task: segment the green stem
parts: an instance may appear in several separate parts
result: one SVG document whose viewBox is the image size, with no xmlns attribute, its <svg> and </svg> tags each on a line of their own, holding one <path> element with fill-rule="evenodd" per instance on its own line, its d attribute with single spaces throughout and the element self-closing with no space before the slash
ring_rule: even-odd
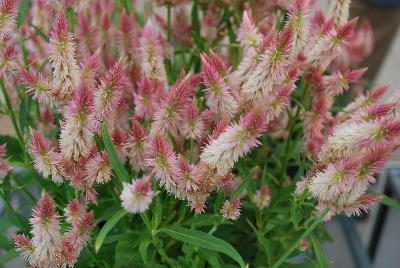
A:
<svg viewBox="0 0 400 268">
<path fill-rule="evenodd" d="M 7 91 L 5 87 L 4 83 L 2 79 L 0 79 L 0 88 L 2 92 L 6 103 L 10 118 L 12 122 L 14 129 L 16 133 L 21 146 L 22 146 L 22 149 L 24 149 L 24 143 L 23 138 L 19 129 L 14 111 Z"/>
<path fill-rule="evenodd" d="M 17 176 L 12 175 L 11 177 L 14 179 L 18 186 L 20 186 L 25 195 L 34 203 L 36 203 L 36 199 L 35 198 L 24 186 L 16 177 Z"/>
<path fill-rule="evenodd" d="M 329 208 L 325 208 L 323 211 L 304 232 L 300 235 L 286 252 L 279 258 L 277 262 L 272 265 L 272 268 L 277 268 L 282 264 L 298 246 L 299 242 L 311 233 L 325 217 L 329 211 Z"/>
</svg>

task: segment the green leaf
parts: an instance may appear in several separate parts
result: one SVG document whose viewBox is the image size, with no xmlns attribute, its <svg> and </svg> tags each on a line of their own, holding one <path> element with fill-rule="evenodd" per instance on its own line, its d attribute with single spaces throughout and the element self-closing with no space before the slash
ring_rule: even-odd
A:
<svg viewBox="0 0 400 268">
<path fill-rule="evenodd" d="M 127 181 L 129 177 L 129 176 L 125 168 L 119 159 L 111 139 L 108 129 L 106 125 L 103 125 L 103 138 L 108 157 L 111 164 L 118 178 L 122 181 Z"/>
<path fill-rule="evenodd" d="M 1 256 L 0 257 L 0 265 L 2 265 L 19 256 L 18 252 L 14 249 L 9 250 L 6 254 L 5 254 Z"/>
<path fill-rule="evenodd" d="M 21 0 L 20 3 L 18 11 L 16 20 L 16 24 L 17 28 L 21 27 L 23 24 L 25 20 L 27 14 L 29 10 L 29 0 Z"/>
<path fill-rule="evenodd" d="M 148 239 L 144 239 L 146 240 L 141 241 L 139 247 L 139 252 L 142 258 L 144 263 L 147 263 L 147 250 L 151 242 L 152 241 Z"/>
<path fill-rule="evenodd" d="M 313 234 L 311 236 L 312 243 L 314 250 L 316 258 L 319 264 L 319 267 L 327 267 L 329 266 L 329 262 L 322 248 L 319 240 L 317 236 Z"/>
<path fill-rule="evenodd" d="M 221 239 L 206 233 L 197 230 L 189 229 L 177 226 L 171 226 L 160 229 L 161 232 L 165 233 L 171 237 L 177 240 L 199 247 L 223 253 L 230 257 L 238 263 L 241 267 L 245 267 L 244 261 L 240 255 L 235 248 L 225 241 Z"/>
<path fill-rule="evenodd" d="M 272 266 L 272 268 L 277 268 L 281 266 L 295 249 L 298 247 L 299 242 L 311 233 L 322 221 L 329 211 L 329 207 L 323 210 L 323 211 L 319 216 L 315 218 L 311 225 L 297 238 L 288 250 L 286 250 L 284 254 L 279 258 L 277 262 L 275 262 Z"/>
<path fill-rule="evenodd" d="M 123 209 L 121 209 L 121 210 L 115 213 L 105 224 L 102 228 L 100 232 L 97 237 L 95 244 L 95 248 L 96 252 L 98 252 L 102 245 L 106 236 L 111 230 L 128 212 Z"/>
<path fill-rule="evenodd" d="M 162 210 L 161 199 L 159 195 L 160 194 L 157 194 L 155 200 L 155 206 L 153 210 L 152 219 L 152 223 L 153 229 L 158 229 L 156 228 L 160 225 L 162 218 Z"/>
</svg>

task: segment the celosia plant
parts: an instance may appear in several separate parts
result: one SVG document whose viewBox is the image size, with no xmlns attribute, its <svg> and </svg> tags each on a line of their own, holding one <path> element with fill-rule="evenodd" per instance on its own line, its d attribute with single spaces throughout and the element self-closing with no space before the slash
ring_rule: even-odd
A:
<svg viewBox="0 0 400 268">
<path fill-rule="evenodd" d="M 15 250 L 9 241 L 0 245 L 9 252 L 0 259 L 4 262 L 20 254 L 30 267 L 224 267 L 280 267 L 293 256 L 302 255 L 307 265 L 327 266 L 327 260 L 321 252 L 319 241 L 327 238 L 322 222 L 337 214 L 360 215 L 382 197 L 368 191 L 369 184 L 375 183 L 374 174 L 379 171 L 398 146 L 400 130 L 400 94 L 396 95 L 386 103 L 378 102 L 388 87 L 384 86 L 366 90 L 352 90 L 366 70 L 357 66 L 372 50 L 372 32 L 367 20 L 358 27 L 356 18 L 348 19 L 350 0 L 333 0 L 326 15 L 315 6 L 315 1 L 303 0 L 259 1 L 116 1 L 88 1 L 0 0 L 0 14 L 2 115 L 9 115 L 16 136 L 1 136 L 0 157 L 1 195 L 8 215 L 1 222 L 2 229 L 16 225 Z M 27 216 L 25 208 L 32 208 L 32 217 Z"/>
</svg>

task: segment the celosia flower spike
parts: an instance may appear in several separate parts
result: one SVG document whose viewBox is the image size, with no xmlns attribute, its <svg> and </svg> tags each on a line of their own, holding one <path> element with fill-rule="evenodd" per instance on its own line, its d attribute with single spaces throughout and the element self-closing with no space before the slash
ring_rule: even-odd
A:
<svg viewBox="0 0 400 268">
<path fill-rule="evenodd" d="M 308 5 L 308 0 L 296 0 L 292 2 L 289 13 L 288 24 L 292 26 L 294 30 L 294 51 L 296 52 L 300 51 L 303 47 L 306 41 L 309 36 L 310 20 L 310 9 Z"/>
<path fill-rule="evenodd" d="M 48 266 L 52 267 L 56 266 L 57 260 L 57 251 L 60 241 L 60 235 L 59 216 L 56 211 L 56 206 L 54 201 L 47 192 L 43 191 L 35 209 L 33 209 L 33 214 L 30 220 L 32 227 L 31 233 L 32 235 L 32 243 L 34 250 L 32 257 L 32 262 L 35 264 L 39 264 L 46 267 Z"/>
<path fill-rule="evenodd" d="M 342 25 L 348 21 L 349 16 L 350 4 L 351 0 L 332 0 L 330 3 L 329 9 L 328 13 L 330 17 L 334 19 L 335 24 L 339 26 Z"/>
<path fill-rule="evenodd" d="M 139 83 L 137 92 L 134 92 L 135 115 L 146 120 L 148 120 L 152 118 L 154 114 L 159 108 L 160 97 L 164 94 L 160 87 L 162 86 L 158 81 L 150 80 L 144 75 Z"/>
<path fill-rule="evenodd" d="M 227 219 L 236 220 L 238 219 L 240 215 L 241 201 L 239 198 L 236 198 L 232 200 L 226 200 L 223 205 L 223 206 L 220 211 L 223 217 Z"/>
<path fill-rule="evenodd" d="M 33 163 L 34 166 L 37 171 L 46 178 L 50 176 L 55 183 L 61 183 L 63 180 L 60 171 L 60 166 L 58 162 L 59 156 L 54 152 L 54 148 L 51 147 L 49 142 L 45 138 L 42 134 L 34 130 L 31 130 L 32 139 L 31 142 L 31 152 L 34 158 Z"/>
<path fill-rule="evenodd" d="M 78 87 L 80 78 L 79 73 L 79 69 L 75 57 L 76 46 L 73 40 L 73 34 L 69 32 L 68 23 L 63 11 L 61 10 L 57 16 L 51 34 L 49 45 L 49 60 L 53 69 L 53 81 L 55 89 L 57 93 L 58 99 L 61 103 L 65 103 L 73 94 L 76 88 Z"/>
<path fill-rule="evenodd" d="M 159 38 L 151 20 L 148 20 L 145 25 L 140 42 L 141 53 L 142 59 L 142 68 L 147 77 L 151 79 L 162 81 L 166 81 L 166 75 L 165 71 L 163 54 L 162 49 Z"/>
<path fill-rule="evenodd" d="M 148 148 L 148 144 L 146 141 L 147 136 L 145 130 L 136 119 L 132 119 L 132 130 L 129 136 L 127 144 L 129 162 L 133 170 L 137 170 L 142 169 L 143 171 L 146 167 L 145 161 Z"/>
<path fill-rule="evenodd" d="M 121 68 L 117 62 L 106 73 L 100 80 L 100 84 L 94 94 L 95 115 L 98 120 L 103 121 L 109 118 L 118 105 L 119 104 L 122 92 L 121 91 L 123 86 L 125 85 Z"/>
<path fill-rule="evenodd" d="M 93 144 L 93 134 L 96 126 L 93 115 L 94 110 L 93 105 L 93 97 L 91 89 L 86 84 L 82 84 L 75 93 L 71 104 L 68 109 L 68 112 L 65 116 L 66 120 L 62 124 L 60 139 L 60 145 L 62 153 L 67 157 L 76 161 L 81 157 L 85 157 L 89 154 Z"/>
<path fill-rule="evenodd" d="M 14 0 L 1 0 L 0 3 L 0 18 L 1 16 L 0 25 L 0 40 L 2 40 L 11 29 L 14 23 L 17 11 L 17 9 L 18 1 Z"/>
<path fill-rule="evenodd" d="M 201 157 L 201 161 L 209 165 L 214 168 L 216 168 L 219 175 L 225 175 L 238 159 L 247 153 L 253 148 L 259 145 L 261 143 L 256 139 L 259 138 L 266 129 L 265 115 L 258 111 L 252 111 L 242 117 L 239 123 L 234 123 L 227 127 L 224 132 L 220 134 L 218 138 L 211 141 L 203 150 Z"/>
<path fill-rule="evenodd" d="M 262 38 L 262 36 L 259 32 L 258 28 L 255 25 L 251 17 L 251 15 L 249 15 L 250 11 L 244 11 L 241 24 L 237 35 L 239 41 L 244 51 L 244 54 L 246 54 L 250 55 L 254 53 L 258 46 Z"/>
<path fill-rule="evenodd" d="M 252 200 L 255 205 L 260 209 L 262 209 L 267 208 L 270 204 L 271 200 L 270 189 L 268 186 L 269 185 L 263 185 L 260 189 L 256 191 L 256 192 L 253 196 Z"/>
<path fill-rule="evenodd" d="M 112 167 L 108 159 L 107 153 L 104 151 L 100 152 L 102 153 L 98 153 L 88 161 L 85 168 L 86 170 L 87 176 L 87 180 L 92 184 L 96 183 L 98 184 L 102 184 L 106 183 L 111 180 Z"/>
<path fill-rule="evenodd" d="M 152 184 L 151 180 L 151 176 L 145 176 L 141 178 L 134 180 L 131 184 L 123 183 L 123 189 L 120 196 L 122 203 L 124 209 L 131 213 L 142 213 L 148 209 L 152 201 L 154 194 L 151 188 Z"/>
<path fill-rule="evenodd" d="M 40 73 L 37 75 L 33 74 L 33 73 L 26 70 L 22 70 L 20 74 L 21 74 L 21 77 L 25 84 L 28 90 L 28 92 L 33 94 L 32 98 L 42 104 L 54 104 L 53 101 L 53 96 L 52 91 L 54 90 L 53 88 L 48 81 L 45 81 Z"/>
</svg>

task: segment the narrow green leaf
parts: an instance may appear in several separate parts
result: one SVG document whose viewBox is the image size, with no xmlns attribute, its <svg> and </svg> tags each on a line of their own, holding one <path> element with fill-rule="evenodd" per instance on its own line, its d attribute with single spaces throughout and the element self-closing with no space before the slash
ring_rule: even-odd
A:
<svg viewBox="0 0 400 268">
<path fill-rule="evenodd" d="M 141 241 L 139 247 L 139 252 L 142 258 L 144 263 L 147 263 L 147 250 L 151 242 L 152 241 L 148 239 L 144 239 L 146 240 Z"/>
<path fill-rule="evenodd" d="M 313 234 L 312 233 L 311 238 L 313 247 L 317 261 L 318 261 L 319 267 L 324 268 L 322 267 L 327 267 L 329 266 L 329 262 L 321 246 L 319 239 Z"/>
<path fill-rule="evenodd" d="M 20 3 L 18 11 L 16 20 L 16 24 L 17 28 L 21 27 L 23 24 L 25 20 L 27 14 L 29 10 L 29 0 L 21 0 Z"/>
<path fill-rule="evenodd" d="M 155 200 L 155 206 L 153 210 L 152 221 L 153 230 L 154 229 L 158 229 L 156 228 L 160 225 L 162 218 L 162 210 L 161 199 L 159 195 L 160 194 L 157 194 Z"/>
<path fill-rule="evenodd" d="M 245 181 L 241 183 L 237 189 L 236 189 L 231 198 L 232 199 L 236 198 L 237 197 L 246 189 L 248 184 L 249 184 L 250 181 L 249 180 L 245 180 Z"/>
<path fill-rule="evenodd" d="M 125 168 L 119 159 L 111 139 L 108 129 L 106 125 L 103 125 L 103 137 L 104 143 L 107 153 L 109 160 L 117 176 L 120 181 L 127 181 L 129 177 L 129 176 Z"/>
<path fill-rule="evenodd" d="M 101 229 L 100 232 L 97 237 L 95 244 L 95 248 L 96 252 L 98 252 L 102 245 L 106 236 L 112 229 L 128 212 L 123 209 L 121 209 L 112 216 Z"/>
<path fill-rule="evenodd" d="M 5 255 L 0 256 L 0 265 L 2 265 L 19 256 L 18 252 L 14 249 L 9 250 L 7 253 L 3 254 Z"/>
<path fill-rule="evenodd" d="M 295 249 L 296 249 L 300 241 L 310 234 L 322 221 L 326 215 L 329 211 L 329 208 L 325 208 L 322 213 L 317 217 L 315 219 L 309 227 L 298 237 L 287 251 L 279 258 L 277 262 L 272 265 L 272 268 L 277 268 L 281 266 Z"/>
<path fill-rule="evenodd" d="M 225 241 L 221 239 L 206 233 L 197 230 L 189 229 L 177 226 L 171 226 L 160 229 L 161 232 L 165 233 L 171 237 L 177 240 L 199 247 L 223 253 L 230 257 L 238 263 L 241 267 L 245 267 L 244 261 L 240 255 L 235 248 Z"/>
</svg>

